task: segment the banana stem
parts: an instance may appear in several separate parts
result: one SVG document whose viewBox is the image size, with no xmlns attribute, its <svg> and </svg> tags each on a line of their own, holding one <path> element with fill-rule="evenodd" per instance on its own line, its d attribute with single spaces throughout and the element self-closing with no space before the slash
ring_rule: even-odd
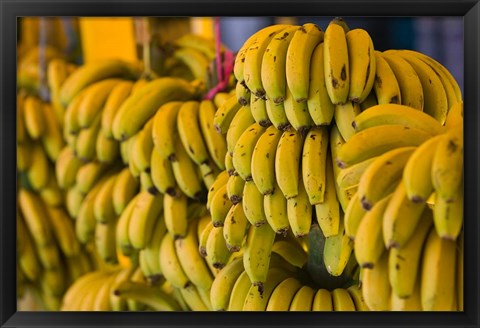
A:
<svg viewBox="0 0 480 328">
<path fill-rule="evenodd" d="M 151 29 L 149 18 L 147 17 L 143 17 L 142 19 L 141 17 L 143 27 L 143 31 L 142 35 L 143 35 L 142 41 L 143 51 L 144 71 L 144 75 L 147 80 L 152 78 L 151 55 L 151 33 L 150 27 Z"/>
</svg>

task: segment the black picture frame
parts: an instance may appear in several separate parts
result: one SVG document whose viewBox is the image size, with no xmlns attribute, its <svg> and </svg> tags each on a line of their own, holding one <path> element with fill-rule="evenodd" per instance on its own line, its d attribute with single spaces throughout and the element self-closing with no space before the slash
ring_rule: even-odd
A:
<svg viewBox="0 0 480 328">
<path fill-rule="evenodd" d="M 7 327 L 161 327 L 200 326 L 238 327 L 245 326 L 312 327 L 316 326 L 337 327 L 357 326 L 446 327 L 479 327 L 480 318 L 479 291 L 479 272 L 478 268 L 480 244 L 479 181 L 480 100 L 479 48 L 480 8 L 479 0 L 421 0 L 417 1 L 343 0 L 301 0 L 297 1 L 235 0 L 139 0 L 95 1 L 65 0 L 0 0 L 0 62 L 1 68 L 0 147 L 1 151 L 0 178 L 0 327 Z M 464 166 L 465 182 L 465 234 L 465 312 L 414 313 L 374 312 L 350 313 L 233 313 L 225 312 L 179 313 L 161 313 L 103 312 L 99 313 L 65 312 L 16 312 L 15 238 L 16 170 L 16 118 L 15 114 L 16 90 L 16 21 L 18 16 L 462 16 L 464 20 L 464 71 L 465 162 Z"/>
</svg>

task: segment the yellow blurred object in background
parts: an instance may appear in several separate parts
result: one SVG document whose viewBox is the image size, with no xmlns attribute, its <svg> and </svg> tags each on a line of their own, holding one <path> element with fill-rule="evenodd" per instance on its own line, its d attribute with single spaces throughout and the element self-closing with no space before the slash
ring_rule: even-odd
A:
<svg viewBox="0 0 480 328">
<path fill-rule="evenodd" d="M 207 38 L 214 38 L 214 19 L 211 17 L 194 17 L 192 18 L 191 19 L 191 31 L 193 34 L 197 34 Z"/>
<path fill-rule="evenodd" d="M 93 17 L 89 18 L 79 18 L 82 47 L 84 59 L 84 63 L 92 62 L 105 59 L 120 59 L 128 61 L 137 61 L 137 54 L 133 18 L 113 17 Z"/>
</svg>

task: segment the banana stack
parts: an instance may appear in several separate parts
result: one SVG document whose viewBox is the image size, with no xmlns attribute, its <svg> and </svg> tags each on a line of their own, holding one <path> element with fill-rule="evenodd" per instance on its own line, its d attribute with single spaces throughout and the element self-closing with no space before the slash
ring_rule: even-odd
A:
<svg viewBox="0 0 480 328">
<path fill-rule="evenodd" d="M 156 282 L 155 285 L 149 285 L 144 276 L 139 268 L 129 267 L 114 266 L 103 269 L 90 272 L 82 276 L 67 290 L 61 304 L 61 311 L 172 311 L 189 310 L 180 293 L 165 280 Z"/>
<path fill-rule="evenodd" d="M 63 294 L 71 284 L 84 274 L 99 267 L 99 262 L 92 245 L 81 245 L 75 236 L 74 223 L 63 208 L 51 205 L 44 201 L 36 192 L 21 187 L 18 192 L 17 225 L 17 274 L 19 275 L 18 286 L 24 290 L 28 289 L 44 310 L 53 311 L 59 310 Z"/>
<path fill-rule="evenodd" d="M 27 56 L 19 67 L 19 90 L 17 98 L 18 242 L 18 290 L 30 288 L 47 310 L 124 311 L 396 311 L 463 310 L 463 103 L 459 86 L 444 66 L 427 56 L 411 50 L 376 51 L 367 30 L 351 28 L 338 17 L 323 30 L 314 24 L 269 26 L 250 36 L 236 55 L 232 82 L 212 99 L 201 99 L 218 81 L 212 79 L 217 51 L 215 41 L 187 33 L 168 47 L 162 76 L 146 76 L 143 64 L 109 60 L 76 67 L 48 48 L 45 76 L 50 94 L 50 102 L 39 99 L 42 72 L 38 71 L 38 49 Z"/>
<path fill-rule="evenodd" d="M 431 116 L 417 109 L 397 104 L 388 104 L 373 106 L 356 117 L 353 123 L 356 132 L 351 139 L 343 143 L 337 153 L 336 162 L 341 169 L 337 177 L 337 184 L 356 190 L 345 209 L 345 232 L 354 242 L 355 257 L 363 270 L 362 290 L 365 301 L 370 309 L 379 311 L 390 310 L 463 310 L 463 289 L 463 268 L 458 267 L 461 256 L 463 217 L 463 105 L 460 101 L 449 109 L 445 127 Z"/>
</svg>

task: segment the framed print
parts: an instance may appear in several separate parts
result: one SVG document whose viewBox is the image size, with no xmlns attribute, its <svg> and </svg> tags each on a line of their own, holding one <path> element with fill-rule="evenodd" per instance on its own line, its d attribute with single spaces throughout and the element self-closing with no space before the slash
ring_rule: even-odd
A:
<svg viewBox="0 0 480 328">
<path fill-rule="evenodd" d="M 385 326 L 479 326 L 478 156 L 479 148 L 479 2 L 474 0 L 364 1 L 132 1 L 18 1 L 0 0 L 1 27 L 0 196 L 0 327 L 272 326 L 290 327 Z"/>
</svg>

